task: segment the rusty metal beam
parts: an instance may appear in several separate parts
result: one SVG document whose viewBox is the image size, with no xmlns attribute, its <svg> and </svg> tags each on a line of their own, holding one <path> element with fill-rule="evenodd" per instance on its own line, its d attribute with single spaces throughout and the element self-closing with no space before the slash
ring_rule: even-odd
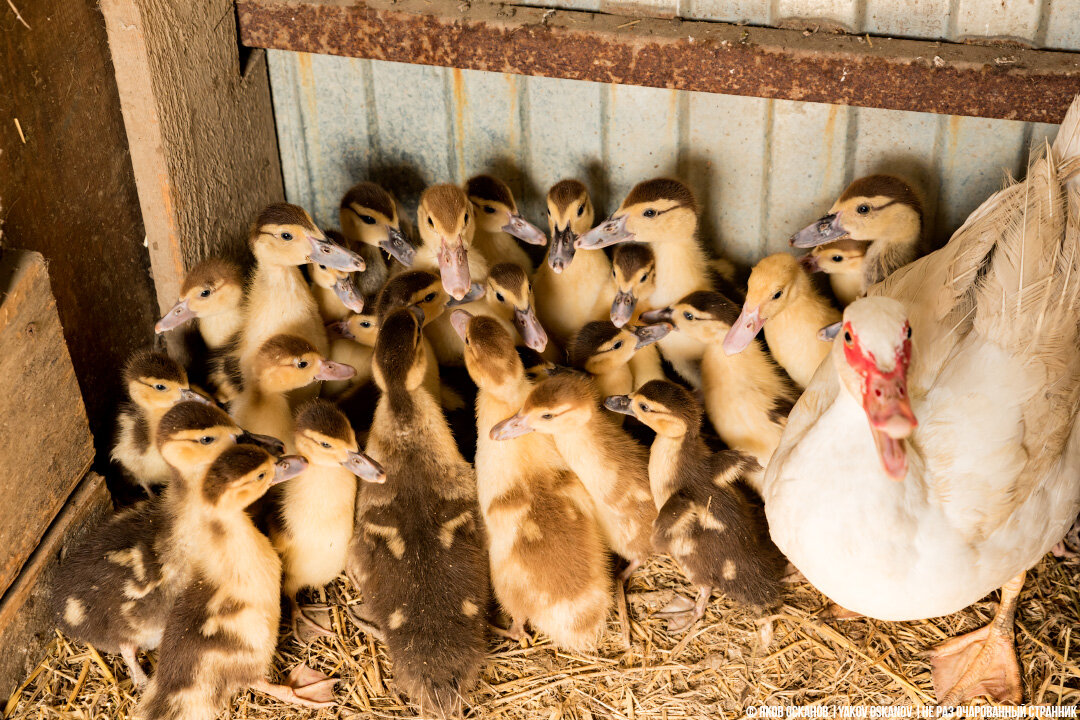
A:
<svg viewBox="0 0 1080 720">
<path fill-rule="evenodd" d="M 508 73 L 707 92 L 945 114 L 1059 123 L 1080 88 L 1080 54 L 1022 48 L 880 38 L 820 32 L 738 26 L 724 23 L 634 17 L 451 0 L 237 0 L 242 43 L 249 46 Z"/>
</svg>

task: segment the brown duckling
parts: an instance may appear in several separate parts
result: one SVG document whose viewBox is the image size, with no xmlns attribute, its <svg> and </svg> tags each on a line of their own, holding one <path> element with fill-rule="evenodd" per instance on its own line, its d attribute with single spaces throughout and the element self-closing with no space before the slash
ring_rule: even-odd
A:
<svg viewBox="0 0 1080 720">
<path fill-rule="evenodd" d="M 520 240 L 533 245 L 545 245 L 548 239 L 541 230 L 529 222 L 519 213 L 511 190 L 503 181 L 488 175 L 477 175 L 465 182 L 465 192 L 473 208 L 476 218 L 476 231 L 473 243 L 475 250 L 483 255 L 489 264 L 508 262 L 517 265 L 531 277 L 534 266 L 528 255 L 516 240 Z"/>
<path fill-rule="evenodd" d="M 177 523 L 200 550 L 194 554 L 190 576 L 179 591 L 169 611 L 161 642 L 157 669 L 135 711 L 135 717 L 150 720 L 206 720 L 218 716 L 234 694 L 249 687 L 287 702 L 318 708 L 331 706 L 333 679 L 309 682 L 314 671 L 290 679 L 290 685 L 274 685 L 266 680 L 277 644 L 280 603 L 281 562 L 267 538 L 257 530 L 246 510 L 272 486 L 298 474 L 305 466 L 304 459 L 293 456 L 276 461 L 267 451 L 253 445 L 236 445 L 224 451 L 210 466 L 199 486 L 188 493 L 188 504 L 193 508 Z"/>
<path fill-rule="evenodd" d="M 162 457 L 153 440 L 156 435 L 158 424 L 165 413 L 179 402 L 189 400 L 207 401 L 189 387 L 186 373 L 180 365 L 165 355 L 142 349 L 133 354 L 124 366 L 123 377 L 129 399 L 119 410 L 115 442 L 110 457 L 125 470 L 125 476 L 129 481 L 142 487 L 151 497 L 155 488 L 167 484 L 173 476 L 173 470 Z"/>
<path fill-rule="evenodd" d="M 309 263 L 307 269 L 310 280 L 310 289 L 316 301 L 320 315 L 325 323 L 341 320 L 349 314 L 362 312 L 364 308 L 364 298 L 354 279 L 357 273 L 342 270 L 318 263 Z M 336 231 L 328 230 L 326 234 L 327 238 L 343 247 L 347 246 L 344 236 Z"/>
<path fill-rule="evenodd" d="M 396 199 L 380 185 L 365 180 L 353 186 L 341 197 L 339 218 L 342 230 L 349 241 L 384 251 L 404 267 L 412 267 L 417 247 L 411 238 L 412 228 L 402 213 Z M 381 255 L 371 255 L 358 248 L 368 263 L 368 269 L 364 274 L 373 273 L 372 281 L 378 283 L 373 287 L 360 287 L 364 295 L 375 294 L 387 278 L 387 269 Z"/>
<path fill-rule="evenodd" d="M 492 586 L 497 600 L 511 618 L 511 629 L 502 633 L 515 640 L 524 637 L 526 622 L 548 635 L 557 647 L 572 650 L 596 650 L 612 601 L 606 556 L 593 502 L 579 480 L 560 455 L 551 436 L 535 434 L 500 442 L 493 433 L 496 424 L 521 407 L 533 387 L 507 330 L 491 317 L 469 315 L 464 309 L 450 313 L 455 327 L 462 335 L 467 370 L 478 387 L 476 406 L 477 430 L 476 471 L 478 495 L 487 535 Z"/>
<path fill-rule="evenodd" d="M 365 312 L 351 314 L 336 322 L 327 325 L 332 359 L 355 368 L 356 374 L 347 381 L 324 382 L 321 396 L 337 400 L 342 400 L 350 396 L 356 390 L 368 384 L 371 380 L 371 360 L 378 328 L 378 317 L 376 313 L 376 298 L 371 298 L 365 305 Z"/>
<path fill-rule="evenodd" d="M 612 268 L 609 281 L 613 297 L 610 309 L 610 320 L 615 326 L 620 327 L 637 320 L 640 315 L 651 308 L 651 297 L 656 288 L 655 255 L 648 244 L 630 242 L 617 245 L 612 256 Z"/>
<path fill-rule="evenodd" d="M 868 243 L 848 239 L 836 241 L 813 247 L 807 254 L 801 257 L 800 261 L 809 273 L 826 272 L 833 292 L 841 307 L 845 307 L 864 293 L 865 259 Z"/>
<path fill-rule="evenodd" d="M 618 327 L 607 321 L 595 321 L 587 324 L 579 331 L 567 349 L 570 365 L 588 373 L 595 379 L 602 396 L 626 394 L 638 386 L 630 364 L 635 354 L 666 336 L 671 329 L 671 325 L 666 323 L 649 325 Z"/>
<path fill-rule="evenodd" d="M 546 331 L 537 318 L 534 296 L 526 271 L 514 263 L 507 262 L 497 264 L 491 267 L 487 280 L 487 285 L 484 297 L 494 316 L 513 327 L 524 345 L 541 353 L 545 351 L 548 345 L 548 337 Z"/>
<path fill-rule="evenodd" d="M 469 253 L 474 241 L 476 223 L 472 205 L 462 189 L 452 184 L 441 184 L 428 187 L 421 196 L 418 210 L 419 232 L 423 244 L 417 253 L 414 265 L 416 269 L 438 271 L 445 290 L 452 298 L 462 300 L 470 290 L 473 282 L 481 282 L 487 277 L 488 263 L 484 255 L 478 252 Z"/>
<path fill-rule="evenodd" d="M 301 406 L 296 414 L 294 447 L 309 462 L 305 471 L 282 488 L 277 499 L 277 512 L 271 521 L 270 532 L 271 541 L 282 559 L 283 575 L 282 593 L 291 601 L 293 630 L 298 637 L 305 640 L 318 635 L 333 635 L 328 629 L 308 615 L 315 607 L 302 608 L 297 601 L 297 593 L 303 588 L 319 588 L 331 582 L 344 570 L 349 542 L 353 534 L 354 507 L 357 490 L 356 477 L 368 482 L 380 483 L 385 481 L 385 474 L 380 466 L 360 451 L 353 429 L 345 416 L 333 403 L 315 398 Z"/>
<path fill-rule="evenodd" d="M 486 651 L 484 610 L 489 600 L 488 564 L 477 502 L 475 471 L 461 456 L 437 399 L 423 387 L 427 358 L 422 349 L 421 321 L 415 307 L 392 311 L 382 322 L 374 354 L 374 378 L 382 391 L 368 438 L 367 453 L 385 469 L 387 480 L 383 485 L 365 484 L 356 501 L 356 529 L 349 553 L 349 573 L 359 584 L 364 597 L 365 627 L 383 638 L 393 665 L 395 682 L 423 711 L 443 716 L 459 713 L 463 699 L 476 680 Z"/>
<path fill-rule="evenodd" d="M 713 588 L 758 612 L 774 607 L 778 601 L 785 560 L 770 538 L 763 514 L 750 501 L 740 482 L 758 464 L 751 458 L 731 449 L 712 454 L 700 434 L 702 409 L 689 391 L 669 381 L 652 381 L 629 395 L 609 397 L 604 403 L 609 409 L 636 417 L 657 432 L 650 454 L 649 479 L 658 514 L 653 535 L 654 551 L 670 553 L 699 592 L 695 603 L 680 596 L 662 612 L 672 618 L 668 629 L 675 632 L 688 628 L 704 615 Z"/>
</svg>

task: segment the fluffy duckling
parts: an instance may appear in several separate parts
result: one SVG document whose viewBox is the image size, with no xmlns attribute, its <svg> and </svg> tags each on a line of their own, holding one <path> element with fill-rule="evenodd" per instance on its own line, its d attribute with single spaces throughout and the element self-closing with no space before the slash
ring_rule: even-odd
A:
<svg viewBox="0 0 1080 720">
<path fill-rule="evenodd" d="M 472 205 L 476 220 L 476 229 L 473 246 L 490 263 L 510 262 L 516 264 L 530 276 L 533 272 L 533 264 L 528 255 L 515 239 L 534 245 L 545 245 L 548 241 L 543 231 L 527 221 L 518 211 L 511 189 L 503 181 L 488 175 L 476 175 L 465 183 L 465 193 Z"/>
<path fill-rule="evenodd" d="M 648 243 L 655 256 L 655 287 L 651 301 L 654 307 L 664 307 L 694 291 L 712 289 L 712 280 L 705 253 L 697 239 L 698 207 L 692 191 L 680 181 L 667 178 L 659 178 L 640 183 L 634 187 L 611 217 L 579 238 L 575 243 L 578 248 L 598 248 L 629 241 Z M 683 334 L 670 334 L 658 343 L 660 351 L 679 375 L 696 387 L 700 387 L 700 372 L 698 367 L 704 348 L 699 342 Z"/>
<path fill-rule="evenodd" d="M 356 373 L 352 367 L 328 360 L 308 341 L 298 335 L 278 334 L 266 340 L 254 359 L 253 378 L 233 405 L 232 412 L 242 426 L 256 432 L 283 439 L 288 449 L 292 452 L 293 426 L 293 414 L 289 405 L 288 393 L 320 380 L 347 380 Z"/>
<path fill-rule="evenodd" d="M 342 319 L 327 326 L 330 340 L 330 353 L 333 360 L 354 368 L 356 373 L 350 380 L 327 382 L 323 385 L 321 396 L 341 400 L 351 395 L 353 391 L 366 385 L 371 381 L 371 362 L 378 326 L 378 317 L 376 313 L 376 300 L 365 301 L 365 312 L 351 314 Z"/>
<path fill-rule="evenodd" d="M 362 312 L 364 308 L 364 298 L 356 284 L 355 273 L 334 268 L 323 264 L 312 263 L 307 266 L 310 283 L 310 288 L 323 321 L 327 323 L 341 320 L 349 314 Z M 326 231 L 327 238 L 340 245 L 345 246 L 345 239 L 341 234 L 334 231 Z"/>
<path fill-rule="evenodd" d="M 386 470 L 385 484 L 365 484 L 357 497 L 355 533 L 349 551 L 348 572 L 359 584 L 365 600 L 361 611 L 366 618 L 364 627 L 383 639 L 393 664 L 395 681 L 422 710 L 444 716 L 459 713 L 464 696 L 476 681 L 486 650 L 484 609 L 489 599 L 488 566 L 476 495 L 476 474 L 461 456 L 437 399 L 423 387 L 427 358 L 422 349 L 421 321 L 416 308 L 396 309 L 383 320 L 375 350 L 373 367 L 376 383 L 382 391 L 368 438 L 367 453 Z"/>
<path fill-rule="evenodd" d="M 121 653 L 137 689 L 143 687 L 148 679 L 137 659 L 137 651 L 155 649 L 160 642 L 167 615 L 179 581 L 185 576 L 187 559 L 182 547 L 171 543 L 173 526 L 185 494 L 182 486 L 195 482 L 223 450 L 243 437 L 240 427 L 220 409 L 202 402 L 181 402 L 166 412 L 157 426 L 155 447 L 177 477 L 160 496 L 119 511 L 68 551 L 52 595 L 60 629 L 68 636 L 88 643 L 105 653 Z"/>
<path fill-rule="evenodd" d="M 263 495 L 271 485 L 285 481 L 304 469 L 303 458 L 287 457 L 278 462 L 262 448 L 239 444 L 224 451 L 211 465 L 199 487 L 189 493 L 191 510 L 178 522 L 202 548 L 194 555 L 191 573 L 170 609 L 161 642 L 157 669 L 135 711 L 135 717 L 150 720 L 208 720 L 217 716 L 235 693 L 250 687 L 285 701 L 315 708 L 331 706 L 333 680 L 300 685 L 311 678 L 291 678 L 292 685 L 274 685 L 266 680 L 276 647 L 278 634 L 281 562 L 267 538 L 257 530 L 245 509 Z"/>
<path fill-rule="evenodd" d="M 518 264 L 507 262 L 495 265 L 490 269 L 484 297 L 493 314 L 505 323 L 514 327 L 523 345 L 543 354 L 548 345 L 548 335 L 537 317 L 534 295 L 526 271 Z"/>
<path fill-rule="evenodd" d="M 671 307 L 645 313 L 642 318 L 651 322 L 670 322 L 676 331 L 693 335 L 707 345 L 702 361 L 702 377 L 706 412 L 719 437 L 731 448 L 753 457 L 762 468 L 766 467 L 778 445 L 790 411 L 799 394 L 758 340 L 753 339 L 742 352 L 729 356 L 723 349 L 723 339 L 736 321 L 740 311 L 734 302 L 717 292 L 701 291 L 689 295 Z M 760 492 L 760 473 L 748 473 L 747 480 Z"/>
<path fill-rule="evenodd" d="M 578 477 L 594 501 L 599 522 L 609 546 L 630 563 L 618 577 L 623 582 L 650 556 L 652 527 L 658 513 L 650 491 L 647 450 L 624 431 L 612 415 L 601 410 L 602 397 L 595 381 L 579 373 L 562 373 L 540 382 L 529 394 L 517 413 L 501 422 L 492 431 L 492 437 L 501 440 L 514 438 L 533 431 L 552 436 L 559 453 Z"/>
<path fill-rule="evenodd" d="M 662 612 L 672 618 L 668 629 L 675 632 L 688 628 L 703 616 L 714 587 L 738 602 L 759 612 L 777 605 L 785 560 L 770 538 L 763 514 L 752 505 L 739 483 L 756 465 L 754 460 L 732 449 L 711 454 L 700 434 L 702 409 L 691 393 L 675 383 L 654 380 L 629 395 L 609 397 L 605 402 L 607 408 L 633 416 L 656 431 L 649 459 L 649 480 L 658 512 L 653 535 L 653 550 L 671 554 L 691 583 L 699 588 L 696 603 L 680 596 Z"/>
<path fill-rule="evenodd" d="M 362 271 L 365 265 L 358 255 L 328 240 L 302 208 L 285 203 L 275 203 L 264 209 L 253 224 L 250 239 L 250 247 L 255 257 L 256 264 L 247 295 L 244 326 L 238 349 L 239 362 L 245 382 L 254 377 L 256 357 L 267 340 L 277 334 L 289 334 L 305 339 L 322 357 L 328 355 L 328 341 L 325 328 L 315 300 L 298 267 L 311 262 L 347 272 Z"/>
<path fill-rule="evenodd" d="M 800 261 L 809 273 L 826 272 L 834 295 L 841 306 L 845 307 L 864 293 L 864 274 L 865 257 L 868 243 L 847 239 L 824 244 L 813 247 L 808 254 L 801 257 Z"/>
<path fill-rule="evenodd" d="M 643 243 L 627 242 L 616 245 L 612 259 L 612 272 L 610 277 L 611 291 L 610 319 L 615 326 L 622 327 L 630 322 L 637 322 L 643 312 L 651 308 L 651 298 L 656 286 L 655 256 L 649 245 Z M 633 388 L 636 388 L 653 379 L 667 379 L 662 367 L 660 354 L 656 344 L 641 349 L 630 358 L 629 366 L 634 378 Z"/>
<path fill-rule="evenodd" d="M 826 215 L 792 236 L 790 242 L 793 247 L 808 248 L 843 239 L 869 243 L 863 263 L 863 277 L 859 295 L 864 295 L 870 286 L 882 280 L 900 267 L 909 263 L 928 250 L 923 241 L 923 210 L 921 200 L 912 187 L 903 179 L 889 175 L 872 175 L 855 180 L 845 190 Z"/>
<path fill-rule="evenodd" d="M 775 359 L 801 389 L 806 387 L 823 359 L 829 355 L 831 344 L 817 336 L 821 329 L 840 321 L 840 312 L 816 291 L 809 277 L 795 258 L 785 253 L 776 253 L 761 260 L 751 271 L 745 302 L 739 315 L 723 342 L 724 351 L 730 354 L 739 353 L 749 346 L 762 327 L 770 351 Z"/>
<path fill-rule="evenodd" d="M 636 353 L 665 337 L 671 329 L 671 325 L 666 323 L 650 325 L 617 327 L 608 321 L 595 321 L 587 324 L 576 334 L 568 349 L 568 355 L 571 366 L 585 371 L 594 378 L 603 396 L 628 393 L 638 386 L 630 364 Z"/>
<path fill-rule="evenodd" d="M 594 220 L 594 210 L 587 188 L 579 180 L 567 179 L 554 184 L 548 192 L 546 200 L 551 243 L 544 263 L 537 269 L 533 283 L 537 301 L 537 314 L 541 322 L 560 346 L 565 347 L 581 327 L 588 322 L 606 318 L 611 298 L 606 282 L 612 266 L 604 253 L 593 250 L 576 254 L 575 241 L 592 227 Z"/>
<path fill-rule="evenodd" d="M 375 248 L 386 253 L 406 268 L 413 264 L 416 248 L 410 237 L 412 231 L 395 198 L 377 183 L 364 181 L 353 186 L 345 193 L 340 203 L 339 221 L 344 235 L 353 243 Z M 381 255 L 372 256 L 360 250 L 366 261 L 370 259 L 368 272 L 373 272 L 379 285 L 371 288 L 361 288 L 365 295 L 374 294 L 386 279 L 387 269 Z"/>
<path fill-rule="evenodd" d="M 142 487 L 148 495 L 154 496 L 154 488 L 167 484 L 173 476 L 173 470 L 161 455 L 154 441 L 159 423 L 164 414 L 177 403 L 187 400 L 206 400 L 189 388 L 186 373 L 180 365 L 165 355 L 144 350 L 132 354 L 124 367 L 123 378 L 130 400 L 119 409 L 115 442 L 110 457 L 122 467 L 128 480 Z"/>
<path fill-rule="evenodd" d="M 593 502 L 548 435 L 534 434 L 500 442 L 493 433 L 497 423 L 519 409 L 533 388 L 507 330 L 492 318 L 455 310 L 450 315 L 466 346 L 465 360 L 468 371 L 478 388 L 476 407 L 477 428 L 476 473 L 480 506 L 486 526 L 492 586 L 498 601 L 511 618 L 511 629 L 504 634 L 515 640 L 524 636 L 526 622 L 548 635 L 556 646 L 570 650 L 595 651 L 607 618 L 611 597 L 606 555 Z"/>
<path fill-rule="evenodd" d="M 291 601 L 293 632 L 302 639 L 333 633 L 305 612 L 318 608 L 300 608 L 296 594 L 303 588 L 317 588 L 328 584 L 344 570 L 348 548 L 353 532 L 354 507 L 357 490 L 356 477 L 368 482 L 380 483 L 385 481 L 385 474 L 380 466 L 360 451 L 353 429 L 344 414 L 333 403 L 316 398 L 301 406 L 296 414 L 294 445 L 308 463 L 307 469 L 291 482 L 283 486 L 277 499 L 278 510 L 270 525 L 270 538 L 282 561 L 283 575 L 282 593 Z"/>
</svg>

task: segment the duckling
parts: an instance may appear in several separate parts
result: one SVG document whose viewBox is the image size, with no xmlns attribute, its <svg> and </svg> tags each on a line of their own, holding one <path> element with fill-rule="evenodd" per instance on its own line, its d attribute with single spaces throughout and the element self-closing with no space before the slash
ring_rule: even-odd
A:
<svg viewBox="0 0 1080 720">
<path fill-rule="evenodd" d="M 617 327 L 608 321 L 597 321 L 586 324 L 578 333 L 567 350 L 571 366 L 583 370 L 593 376 L 603 396 L 630 393 L 636 386 L 630 363 L 634 354 L 666 336 L 671 329 L 671 325 L 666 323 L 651 325 Z"/>
<path fill-rule="evenodd" d="M 785 560 L 770 538 L 763 514 L 752 505 L 740 482 L 758 464 L 751 458 L 731 449 L 711 454 L 700 434 L 702 408 L 689 391 L 669 381 L 651 381 L 631 394 L 606 398 L 606 408 L 633 416 L 656 431 L 648 465 L 651 488 L 658 513 L 653 536 L 653 550 L 671 554 L 698 592 L 696 603 L 680 596 L 662 612 L 670 617 L 669 630 L 676 633 L 691 626 L 704 615 L 713 587 L 758 612 L 777 606 Z"/>
<path fill-rule="evenodd" d="M 310 289 L 318 307 L 319 313 L 325 323 L 334 322 L 342 319 L 350 313 L 361 313 L 364 308 L 364 298 L 355 282 L 355 274 L 318 263 L 310 263 L 307 268 L 310 279 Z M 345 239 L 340 233 L 330 230 L 326 232 L 327 238 L 344 247 Z"/>
<path fill-rule="evenodd" d="M 158 497 L 138 503 L 115 514 L 68 550 L 51 595 L 60 629 L 68 636 L 88 643 L 104 653 L 121 653 L 136 688 L 142 688 L 148 680 L 136 657 L 139 649 L 150 650 L 158 646 L 178 581 L 185 577 L 187 558 L 183 546 L 171 543 L 174 520 L 186 495 L 183 487 L 196 481 L 222 451 L 243 436 L 240 427 L 221 410 L 203 402 L 187 401 L 174 405 L 158 422 L 154 445 L 177 478 Z"/>
<path fill-rule="evenodd" d="M 159 421 L 166 412 L 179 402 L 189 400 L 205 401 L 199 394 L 189 389 L 187 376 L 183 368 L 165 355 L 144 350 L 133 354 L 124 366 L 123 377 L 130 400 L 118 410 L 116 438 L 110 457 L 122 467 L 129 482 L 139 485 L 150 496 L 154 496 L 154 488 L 168 484 L 174 472 L 161 455 L 153 441 Z"/>
<path fill-rule="evenodd" d="M 519 215 L 511 189 L 503 181 L 488 175 L 477 175 L 465 182 L 465 190 L 476 217 L 476 231 L 473 243 L 474 249 L 482 254 L 490 264 L 508 262 L 516 264 L 531 277 L 533 273 L 533 264 L 528 255 L 515 239 L 534 245 L 544 245 L 548 242 L 545 233 Z"/>
<path fill-rule="evenodd" d="M 882 280 L 900 267 L 909 263 L 929 250 L 923 239 L 923 207 L 918 195 L 909 183 L 898 177 L 887 175 L 872 175 L 855 180 L 848 186 L 826 215 L 792 236 L 790 243 L 793 247 L 808 248 L 843 239 L 869 243 L 863 263 L 863 276 L 859 296 L 864 295 L 870 286 Z"/>
<path fill-rule="evenodd" d="M 548 345 L 548 335 L 537 318 L 534 296 L 526 271 L 515 263 L 507 262 L 491 266 L 487 280 L 487 287 L 484 297 L 493 314 L 507 324 L 511 324 L 526 347 L 544 353 Z"/>
<path fill-rule="evenodd" d="M 270 538 L 282 561 L 283 575 L 282 593 L 291 601 L 293 632 L 304 641 L 314 635 L 334 635 L 304 612 L 315 608 L 301 608 L 296 595 L 304 587 L 318 588 L 328 584 L 344 570 L 348 548 L 353 532 L 354 507 L 357 490 L 356 478 L 375 483 L 385 482 L 385 474 L 380 466 L 360 451 L 353 429 L 344 415 L 333 403 L 316 398 L 299 407 L 295 420 L 295 448 L 308 462 L 308 468 L 291 482 L 283 486 L 277 500 L 278 510 L 270 525 Z"/>
<path fill-rule="evenodd" d="M 476 474 L 461 456 L 437 399 L 423 387 L 427 358 L 422 349 L 421 322 L 417 308 L 396 309 L 383 320 L 375 348 L 373 368 L 376 383 L 382 391 L 368 438 L 366 453 L 386 470 L 385 484 L 365 484 L 357 497 L 355 533 L 350 547 L 347 571 L 359 584 L 364 597 L 365 627 L 383 638 L 393 665 L 395 682 L 424 711 L 445 715 L 460 713 L 461 702 L 477 678 L 486 651 L 484 610 L 489 600 L 488 564 L 476 495 Z"/>
<path fill-rule="evenodd" d="M 578 237 L 590 229 L 594 221 L 594 210 L 587 188 L 579 180 L 567 179 L 554 184 L 548 192 L 546 200 L 550 233 L 552 238 L 545 262 L 537 269 L 533 283 L 536 296 L 537 315 L 542 324 L 561 347 L 566 347 L 577 332 L 588 322 L 606 318 L 611 299 L 611 292 L 606 283 L 612 266 L 604 253 L 595 250 L 583 251 L 578 257 L 574 243 Z"/>
<path fill-rule="evenodd" d="M 723 350 L 723 339 L 739 316 L 739 306 L 720 293 L 700 290 L 687 296 L 671 307 L 645 313 L 642 320 L 672 323 L 676 331 L 693 335 L 707 345 L 702 361 L 702 377 L 706 412 L 719 437 L 731 448 L 753 457 L 762 468 L 766 467 L 778 445 L 790 411 L 799 394 L 757 339 L 752 340 L 742 352 L 730 356 Z M 761 473 L 749 473 L 745 476 L 755 490 L 760 491 Z"/>
<path fill-rule="evenodd" d="M 478 495 L 487 535 L 492 586 L 497 600 L 511 617 L 511 629 L 502 633 L 515 640 L 524 637 L 526 622 L 548 635 L 556 646 L 570 650 L 596 650 L 612 602 L 606 556 L 593 502 L 579 480 L 560 455 L 551 436 L 536 434 L 499 442 L 494 433 L 495 424 L 520 409 L 532 387 L 507 330 L 493 319 L 454 309 L 450 316 L 466 347 L 465 366 L 478 388 L 476 407 L 477 431 L 476 470 Z"/>
<path fill-rule="evenodd" d="M 766 342 L 774 358 L 801 390 L 807 386 L 821 362 L 830 352 L 831 344 L 818 336 L 820 329 L 840 321 L 841 314 L 814 287 L 808 275 L 793 256 L 783 253 L 776 253 L 761 260 L 753 269 L 749 278 L 746 299 L 739 315 L 723 341 L 724 352 L 733 354 L 743 351 L 763 327 Z"/>
<path fill-rule="evenodd" d="M 616 245 L 612 258 L 610 319 L 615 326 L 622 327 L 629 322 L 637 322 L 641 315 L 651 307 L 651 299 L 656 286 L 655 256 L 649 245 L 643 243 L 627 242 Z M 633 387 L 639 387 L 652 379 L 666 379 L 657 345 L 652 345 L 641 349 L 630 358 L 629 365 L 634 380 Z"/>
<path fill-rule="evenodd" d="M 288 393 L 320 380 L 347 380 L 356 373 L 352 367 L 328 360 L 307 340 L 296 335 L 280 334 L 267 339 L 255 357 L 253 376 L 242 394 L 233 405 L 232 413 L 243 426 L 253 431 L 283 439 L 289 452 L 293 451 L 292 442 L 294 433 L 292 412 L 289 406 Z"/>
<path fill-rule="evenodd" d="M 841 306 L 845 307 L 864 293 L 864 271 L 865 257 L 868 243 L 846 239 L 812 247 L 808 254 L 801 257 L 800 261 L 809 273 L 825 272 L 828 276 L 833 293 Z"/>
<path fill-rule="evenodd" d="M 297 475 L 307 465 L 302 458 L 294 456 L 277 461 L 263 449 L 249 445 L 236 445 L 224 451 L 211 465 L 199 487 L 188 494 L 190 509 L 178 523 L 202 550 L 194 554 L 190 578 L 183 585 L 170 609 L 159 649 L 158 666 L 136 708 L 135 717 L 147 720 L 208 720 L 217 716 L 236 692 L 251 688 L 288 702 L 315 708 L 332 706 L 331 679 L 303 687 L 272 684 L 266 680 L 277 644 L 281 563 L 269 540 L 258 530 L 245 510 L 272 486 Z"/>
<path fill-rule="evenodd" d="M 380 185 L 365 181 L 355 185 L 346 192 L 340 203 L 339 219 L 343 233 L 353 243 L 374 248 L 385 252 L 404 267 L 412 267 L 417 248 L 411 238 L 412 227 L 402 213 L 396 199 Z M 375 294 L 386 280 L 387 269 L 381 255 L 369 255 L 359 248 L 369 267 L 368 272 L 374 272 L 377 286 L 360 288 L 364 295 Z"/>
<path fill-rule="evenodd" d="M 353 367 L 356 373 L 352 378 L 346 381 L 325 382 L 321 393 L 323 397 L 342 400 L 371 381 L 371 361 L 378 325 L 378 317 L 376 313 L 376 300 L 371 298 L 365 301 L 365 312 L 351 314 L 340 320 L 327 325 L 331 357 L 334 361 Z"/>
<path fill-rule="evenodd" d="M 516 414 L 497 424 L 492 431 L 492 438 L 509 439 L 534 431 L 552 436 L 559 453 L 578 477 L 594 501 L 601 529 L 610 548 L 630 562 L 618 577 L 620 583 L 627 579 L 652 553 L 651 533 L 658 512 L 650 493 L 648 451 L 624 431 L 615 417 L 601 410 L 603 398 L 595 382 L 580 373 L 562 373 L 541 382 L 534 387 Z"/>
<path fill-rule="evenodd" d="M 698 207 L 692 191 L 680 181 L 667 178 L 659 178 L 640 183 L 631 190 L 618 209 L 610 218 L 580 237 L 574 244 L 579 248 L 597 248 L 628 241 L 648 243 L 655 255 L 655 287 L 651 301 L 654 307 L 665 307 L 694 291 L 712 289 L 713 283 L 705 253 L 697 239 Z M 670 334 L 659 342 L 659 350 L 679 375 L 696 387 L 700 387 L 700 358 L 704 351 L 702 344 L 684 334 Z"/>
<path fill-rule="evenodd" d="M 264 209 L 253 224 L 250 236 L 250 246 L 257 263 L 248 289 L 243 330 L 238 348 L 239 363 L 246 383 L 255 376 L 255 359 L 267 340 L 277 334 L 289 334 L 305 339 L 324 358 L 328 353 L 328 339 L 316 302 L 298 267 L 307 263 L 317 263 L 348 272 L 364 270 L 365 265 L 358 255 L 328 240 L 316 227 L 307 212 L 295 205 L 276 203 Z M 294 401 L 318 391 L 316 387 L 293 397 Z"/>
</svg>

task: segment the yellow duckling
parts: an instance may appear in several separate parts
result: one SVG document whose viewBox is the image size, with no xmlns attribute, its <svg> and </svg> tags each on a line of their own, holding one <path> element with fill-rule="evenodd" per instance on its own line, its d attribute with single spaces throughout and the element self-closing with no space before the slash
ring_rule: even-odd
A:
<svg viewBox="0 0 1080 720">
<path fill-rule="evenodd" d="M 519 213 L 511 190 L 503 181 L 488 175 L 476 175 L 465 183 L 465 193 L 473 207 L 476 218 L 476 231 L 473 243 L 475 250 L 483 255 L 489 264 L 508 262 L 517 265 L 531 277 L 533 270 L 532 260 L 516 240 L 535 245 L 545 245 L 548 240 L 541 230 L 529 222 Z"/>
</svg>

